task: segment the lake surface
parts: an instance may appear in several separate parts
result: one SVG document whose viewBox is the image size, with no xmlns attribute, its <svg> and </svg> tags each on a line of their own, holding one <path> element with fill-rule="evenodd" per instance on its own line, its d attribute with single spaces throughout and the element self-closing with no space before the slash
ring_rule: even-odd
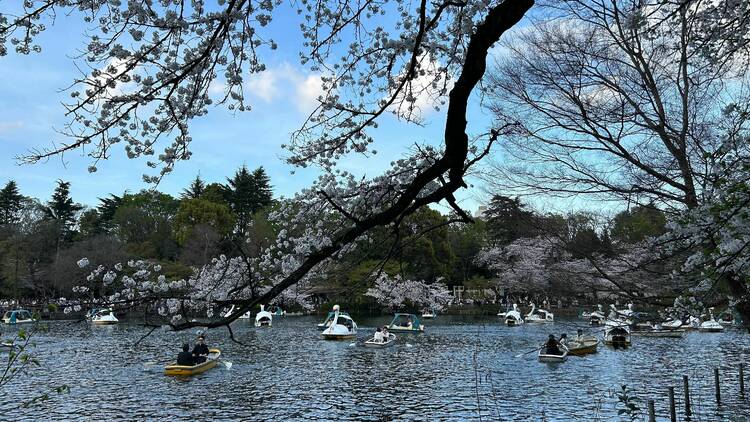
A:
<svg viewBox="0 0 750 422">
<path fill-rule="evenodd" d="M 428 322 L 425 334 L 399 334 L 396 346 L 386 349 L 368 349 L 351 341 L 324 341 L 315 325 L 320 317 L 275 317 L 273 328 L 255 328 L 250 320 L 233 323 L 234 336 L 246 345 L 232 343 L 226 330 L 212 330 L 207 335 L 210 347 L 219 347 L 232 368 L 221 366 L 188 380 L 163 376 L 163 364 L 153 364 L 175 356 L 182 342 L 193 340 L 197 331 L 174 333 L 157 329 L 136 348 L 130 346 L 149 330 L 131 322 L 109 327 L 61 321 L 49 323 L 50 331 L 35 337 L 40 365 L 1 390 L 0 420 L 312 420 L 437 420 L 600 421 L 621 420 L 616 394 L 624 383 L 640 398 L 645 420 L 646 399 L 655 399 L 659 421 L 668 417 L 667 387 L 674 386 L 678 400 L 678 413 L 682 412 L 682 375 L 690 375 L 694 420 L 748 420 L 750 400 L 738 397 L 738 362 L 750 362 L 750 336 L 733 329 L 720 334 L 688 333 L 683 339 L 633 338 L 634 346 L 624 351 L 601 346 L 598 354 L 585 357 L 571 357 L 564 364 L 539 364 L 534 353 L 516 359 L 515 355 L 536 348 L 549 334 L 574 333 L 579 320 L 563 320 L 551 325 L 504 327 L 498 319 L 442 316 Z M 20 408 L 21 401 L 59 383 L 68 385 L 71 391 L 29 408 Z M 360 326 L 360 343 L 372 333 L 374 326 L 386 324 L 390 318 L 356 319 Z M 720 367 L 723 404 L 718 408 L 714 402 L 713 367 Z M 750 397 L 750 367 L 745 384 Z M 5 337 L 16 328 L 4 327 Z"/>
</svg>

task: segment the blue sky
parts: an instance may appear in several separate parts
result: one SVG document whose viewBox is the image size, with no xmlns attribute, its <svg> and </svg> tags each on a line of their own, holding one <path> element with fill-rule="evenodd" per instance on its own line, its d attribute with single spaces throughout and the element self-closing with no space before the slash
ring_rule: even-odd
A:
<svg viewBox="0 0 750 422">
<path fill-rule="evenodd" d="M 85 38 L 81 35 L 86 28 L 80 19 L 60 15 L 54 25 L 38 37 L 44 52 L 27 56 L 10 54 L 0 60 L 0 184 L 14 178 L 24 194 L 46 200 L 51 195 L 57 179 L 70 180 L 73 199 L 87 205 L 96 205 L 98 197 L 150 187 L 142 181 L 142 173 L 150 171 L 142 160 L 128 160 L 122 150 L 114 150 L 109 160 L 98 164 L 98 172 L 91 174 L 86 169 L 92 162 L 79 151 L 33 165 L 18 165 L 15 157 L 27 153 L 30 149 L 46 147 L 67 140 L 55 131 L 66 123 L 62 104 L 69 94 L 61 91 L 79 74 L 72 59 L 83 46 Z M 317 77 L 299 65 L 298 52 L 301 41 L 296 16 L 278 15 L 268 29 L 280 48 L 265 57 L 268 71 L 250 80 L 248 94 L 254 111 L 234 115 L 221 106 L 211 109 L 208 115 L 191 123 L 193 159 L 181 163 L 157 188 L 176 196 L 198 173 L 208 182 L 222 182 L 244 163 L 251 168 L 263 166 L 270 175 L 276 196 L 289 196 L 312 182 L 316 174 L 314 169 L 294 169 L 282 161 L 286 153 L 280 146 L 289 140 L 290 134 L 302 124 L 317 94 Z M 377 155 L 369 158 L 354 156 L 341 161 L 341 167 L 361 175 L 374 176 L 387 168 L 389 162 L 403 155 L 413 142 L 429 142 L 438 145 L 442 140 L 444 113 L 433 111 L 425 115 L 425 127 L 405 124 L 390 116 L 383 121 L 375 134 Z M 479 133 L 491 125 L 489 116 L 476 100 L 470 110 L 470 130 Z M 458 195 L 463 206 L 473 212 L 487 195 L 477 186 Z"/>
</svg>

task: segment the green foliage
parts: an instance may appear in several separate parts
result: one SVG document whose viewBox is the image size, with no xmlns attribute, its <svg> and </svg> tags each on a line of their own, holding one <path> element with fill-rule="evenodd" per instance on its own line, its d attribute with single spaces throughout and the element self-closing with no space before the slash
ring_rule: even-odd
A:
<svg viewBox="0 0 750 422">
<path fill-rule="evenodd" d="M 219 183 L 210 183 L 204 188 L 202 196 L 201 194 L 201 199 L 229 206 L 229 204 L 226 199 L 227 191 L 227 187 Z"/>
<path fill-rule="evenodd" d="M 0 225 L 8 225 L 18 222 L 19 218 L 20 218 L 18 214 L 23 205 L 23 198 L 18 189 L 16 182 L 10 179 L 0 192 Z"/>
<path fill-rule="evenodd" d="M 495 195 L 489 204 L 484 217 L 487 222 L 487 232 L 489 240 L 495 244 L 504 245 L 523 237 L 533 237 L 536 232 L 536 221 L 534 213 L 526 209 L 525 205 L 521 203 L 519 198 L 512 198 L 501 195 Z"/>
<path fill-rule="evenodd" d="M 666 217 L 662 211 L 652 205 L 645 207 L 635 207 L 631 210 L 618 213 L 614 219 L 611 234 L 613 238 L 625 243 L 636 243 L 645 240 L 646 238 L 659 236 L 665 233 L 666 229 Z"/>
<path fill-rule="evenodd" d="M 184 189 L 181 198 L 184 199 L 199 199 L 204 195 L 206 186 L 202 179 L 201 179 L 199 174 L 196 177 L 186 189 Z"/>
<path fill-rule="evenodd" d="M 114 230 L 118 237 L 128 245 L 128 250 L 132 253 L 145 258 L 174 258 L 177 254 L 177 246 L 173 238 L 172 227 L 173 220 L 179 207 L 179 202 L 169 195 L 157 191 L 145 190 L 134 195 L 125 194 L 112 219 Z"/>
<path fill-rule="evenodd" d="M 272 193 L 269 179 L 262 166 L 250 173 L 244 164 L 235 174 L 231 179 L 227 179 L 228 185 L 225 193 L 225 197 L 236 217 L 236 223 L 235 234 L 243 238 L 247 232 L 247 228 L 253 217 L 257 212 L 271 203 L 272 197 Z"/>
<path fill-rule="evenodd" d="M 59 235 L 60 239 L 68 240 L 76 223 L 76 219 L 77 215 L 83 208 L 80 204 L 76 204 L 70 196 L 70 183 L 58 179 L 56 188 L 51 198 L 46 204 L 44 210 L 47 220 L 55 222 Z"/>
<path fill-rule="evenodd" d="M 224 236 L 230 234 L 234 225 L 234 219 L 229 208 L 223 205 L 201 199 L 186 199 L 181 202 L 173 223 L 175 237 L 180 245 L 184 245 L 190 236 L 192 236 L 195 228 L 202 225 L 213 228 L 219 235 Z"/>
</svg>

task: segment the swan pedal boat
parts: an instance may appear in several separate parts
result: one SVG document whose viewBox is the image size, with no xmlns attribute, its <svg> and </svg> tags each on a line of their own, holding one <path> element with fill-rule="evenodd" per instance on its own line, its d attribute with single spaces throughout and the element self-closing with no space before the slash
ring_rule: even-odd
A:
<svg viewBox="0 0 750 422">
<path fill-rule="evenodd" d="M 220 349 L 209 349 L 209 354 L 205 362 L 195 365 L 177 365 L 176 362 L 165 367 L 165 375 L 170 376 L 193 376 L 204 372 L 216 366 L 221 353 Z"/>
<path fill-rule="evenodd" d="M 545 346 L 542 346 L 539 350 L 538 354 L 538 358 L 539 362 L 555 363 L 556 362 L 563 362 L 567 360 L 567 356 L 569 353 L 569 349 L 565 346 L 561 344 L 561 348 L 563 352 L 563 355 L 549 354 L 545 354 Z"/>
<path fill-rule="evenodd" d="M 396 342 L 396 337 L 393 333 L 389 333 L 388 340 L 384 342 L 376 342 L 374 337 L 368 340 L 364 343 L 365 347 L 372 348 L 384 348 L 392 346 Z"/>
<path fill-rule="evenodd" d="M 571 340 L 567 345 L 569 355 L 580 356 L 596 353 L 599 342 L 599 338 L 592 336 L 584 336 L 581 341 Z"/>
</svg>

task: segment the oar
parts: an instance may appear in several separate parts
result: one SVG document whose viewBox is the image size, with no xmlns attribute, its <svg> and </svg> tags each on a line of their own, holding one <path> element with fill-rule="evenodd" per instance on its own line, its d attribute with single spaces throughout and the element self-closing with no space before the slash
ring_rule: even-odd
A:
<svg viewBox="0 0 750 422">
<path fill-rule="evenodd" d="M 515 356 L 515 358 L 519 358 L 523 356 L 531 353 L 536 352 L 540 350 L 545 346 L 543 345 L 537 348 L 521 354 Z"/>
<path fill-rule="evenodd" d="M 174 360 L 175 359 L 167 359 L 169 360 L 152 361 L 143 363 L 143 366 L 146 367 L 154 366 L 155 365 L 168 363 Z"/>
</svg>

